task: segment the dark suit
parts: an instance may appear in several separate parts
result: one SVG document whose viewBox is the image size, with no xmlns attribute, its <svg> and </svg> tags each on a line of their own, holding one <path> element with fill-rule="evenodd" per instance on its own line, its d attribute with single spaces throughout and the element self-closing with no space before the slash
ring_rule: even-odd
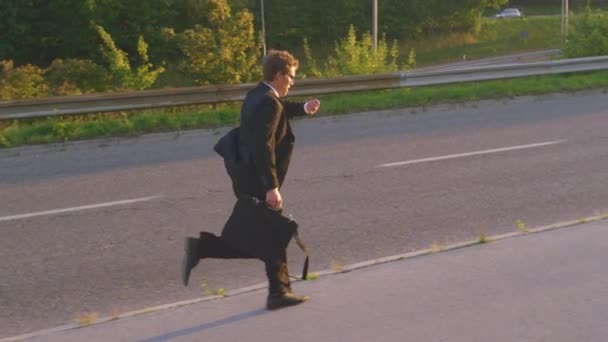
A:
<svg viewBox="0 0 608 342">
<path fill-rule="evenodd" d="M 295 139 L 288 119 L 296 115 L 305 115 L 303 103 L 298 103 L 283 101 L 264 83 L 259 83 L 257 87 L 248 93 L 242 107 L 240 119 L 239 149 L 241 161 L 250 166 L 249 173 L 235 184 L 235 191 L 249 194 L 264 200 L 266 191 L 281 187 L 287 173 Z"/>
<path fill-rule="evenodd" d="M 224 158 L 228 172 L 232 180 L 234 192 L 237 197 L 252 196 L 264 201 L 268 190 L 281 187 L 287 173 L 295 139 L 288 119 L 296 115 L 305 115 L 304 103 L 282 101 L 263 81 L 248 93 L 241 109 L 240 127 L 221 139 L 215 148 Z M 262 256 L 252 253 L 257 248 L 251 248 L 253 244 L 261 245 L 246 232 L 253 227 L 230 222 L 243 222 L 234 218 L 239 203 L 220 237 L 205 232 L 201 232 L 201 244 L 200 253 L 201 257 L 227 258 L 261 258 L 265 263 L 270 295 L 278 295 L 291 291 L 287 268 L 286 253 L 285 249 Z"/>
</svg>

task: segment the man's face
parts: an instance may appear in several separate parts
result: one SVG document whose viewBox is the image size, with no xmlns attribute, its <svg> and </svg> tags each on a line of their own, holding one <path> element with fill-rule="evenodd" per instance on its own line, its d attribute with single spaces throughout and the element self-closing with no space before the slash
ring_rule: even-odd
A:
<svg viewBox="0 0 608 342">
<path fill-rule="evenodd" d="M 290 67 L 288 73 L 286 74 L 281 73 L 277 73 L 274 80 L 273 85 L 279 94 L 280 98 L 286 96 L 289 90 L 294 84 L 295 81 L 296 67 Z"/>
</svg>

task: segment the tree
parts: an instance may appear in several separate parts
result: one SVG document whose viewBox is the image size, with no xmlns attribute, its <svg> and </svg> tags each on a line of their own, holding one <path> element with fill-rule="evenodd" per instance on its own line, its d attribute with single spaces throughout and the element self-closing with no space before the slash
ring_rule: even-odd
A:
<svg viewBox="0 0 608 342">
<path fill-rule="evenodd" d="M 42 67 L 46 66 L 55 58 L 87 55 L 91 50 L 90 38 L 94 31 L 92 31 L 88 20 L 90 13 L 85 1 L 79 0 L 56 0 L 52 1 L 34 0 L 1 0 L 0 6 L 0 59 L 13 59 L 16 65 L 31 63 Z"/>
<path fill-rule="evenodd" d="M 345 0 L 292 0 L 288 1 L 282 0 L 264 0 L 266 15 L 266 21 L 267 43 L 270 48 L 292 50 L 300 47 L 303 37 L 308 37 L 311 43 L 330 45 L 326 43 L 335 41 L 347 34 L 350 23 L 361 27 L 367 27 L 371 20 L 366 12 L 366 8 L 361 1 Z M 255 15 L 257 31 L 261 31 L 261 15 L 260 0 L 249 0 L 248 5 L 249 10 Z M 230 0 L 231 3 L 242 3 L 242 0 Z M 371 0 L 369 6 L 371 11 Z"/>
<path fill-rule="evenodd" d="M 22 0 L 7 0 L 3 1 L 0 1 L 0 11 L 1 15 L 0 24 L 0 60 L 9 60 L 7 59 L 15 60 L 17 49 L 16 43 L 17 39 L 22 38 L 26 29 L 25 24 L 20 18 L 20 11 L 22 4 Z"/>
<path fill-rule="evenodd" d="M 467 32 L 478 33 L 483 15 L 483 10 L 489 7 L 496 8 L 507 3 L 509 0 L 464 0 L 460 1 L 446 0 L 410 0 L 406 1 L 396 0 L 384 0 L 379 2 L 379 9 L 382 20 L 380 22 L 382 31 L 387 33 L 388 37 L 394 37 L 412 39 L 420 39 L 427 35 L 450 32 Z"/>
<path fill-rule="evenodd" d="M 89 4 L 89 21 L 96 25 L 102 26 L 114 39 L 116 45 L 126 52 L 131 63 L 138 63 L 138 52 L 137 45 L 133 44 L 141 37 L 153 47 L 149 53 L 150 62 L 158 65 L 165 59 L 166 55 L 165 51 L 161 50 L 162 32 L 162 27 L 175 27 L 175 23 L 180 23 L 179 14 L 183 0 L 96 0 L 83 0 Z"/>
<path fill-rule="evenodd" d="M 246 10 L 239 12 L 233 17 L 230 8 L 225 0 L 204 0 L 202 10 L 205 15 L 205 22 L 208 26 L 198 25 L 175 36 L 179 47 L 185 57 L 180 64 L 180 71 L 191 75 L 196 83 L 200 85 L 230 83 L 244 83 L 259 77 L 258 57 L 260 52 L 260 44 L 256 37 L 253 24 L 253 16 Z"/>
</svg>

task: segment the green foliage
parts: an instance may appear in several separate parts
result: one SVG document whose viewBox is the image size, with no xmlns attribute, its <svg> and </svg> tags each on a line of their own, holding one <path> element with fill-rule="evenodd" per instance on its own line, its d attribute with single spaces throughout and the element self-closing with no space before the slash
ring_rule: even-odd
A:
<svg viewBox="0 0 608 342">
<path fill-rule="evenodd" d="M 399 53 L 396 40 L 389 49 L 385 35 L 378 43 L 377 49 L 374 49 L 372 38 L 369 32 L 363 33 L 360 40 L 358 39 L 355 27 L 351 25 L 347 34 L 343 39 L 335 43 L 334 52 L 328 58 L 327 62 L 322 70 L 318 68 L 307 39 L 304 39 L 303 46 L 305 57 L 305 62 L 303 66 L 303 73 L 305 77 L 336 77 L 344 75 L 358 75 L 397 71 L 399 67 L 397 60 Z M 415 65 L 415 51 L 411 49 L 406 63 L 403 67 L 408 70 Z"/>
<path fill-rule="evenodd" d="M 334 55 L 329 57 L 326 69 L 326 75 L 331 76 L 369 74 L 385 72 L 393 72 L 398 70 L 397 60 L 398 50 L 396 40 L 389 49 L 384 35 L 379 41 L 375 52 L 370 32 L 363 33 L 361 40 L 358 40 L 355 27 L 351 24 L 347 36 L 335 45 Z"/>
<path fill-rule="evenodd" d="M 592 13 L 591 8 L 587 7 L 584 15 L 573 21 L 573 30 L 567 38 L 562 51 L 565 56 L 569 58 L 608 55 L 608 16 L 602 13 L 598 14 Z"/>
<path fill-rule="evenodd" d="M 305 62 L 303 66 L 301 74 L 305 77 L 309 77 L 318 78 L 322 76 L 322 72 L 318 68 L 318 67 L 314 58 L 307 38 L 304 38 L 303 42 L 303 46 L 305 57 Z"/>
<path fill-rule="evenodd" d="M 401 39 L 421 39 L 430 35 L 463 32 L 477 33 L 480 28 L 484 9 L 488 7 L 496 8 L 507 3 L 509 0 L 463 0 L 459 1 L 447 0 L 429 0 L 419 1 L 385 0 L 379 1 L 380 21 L 380 31 L 386 32 L 388 36 Z"/>
<path fill-rule="evenodd" d="M 81 0 L 30 1 L 18 0 L 1 0 L 0 5 L 0 59 L 12 59 L 17 66 L 30 63 L 45 68 L 54 58 L 68 58 L 88 55 L 95 50 L 91 36 L 95 33 L 91 29 L 89 23 L 90 12 Z"/>
<path fill-rule="evenodd" d="M 0 147 L 10 147 L 11 145 L 11 144 L 7 138 L 4 135 L 0 134 Z"/>
<path fill-rule="evenodd" d="M 53 125 L 53 133 L 65 142 L 68 141 L 68 136 L 66 132 L 67 124 L 66 122 L 58 122 Z"/>
<path fill-rule="evenodd" d="M 324 0 L 264 0 L 267 41 L 269 48 L 292 50 L 300 45 L 303 37 L 308 37 L 312 46 L 325 45 L 346 35 L 350 24 L 355 24 L 359 27 L 370 27 L 371 23 L 371 1 L 335 0 L 328 1 Z M 259 0 L 249 2 L 251 12 L 256 14 L 258 30 L 261 30 L 261 21 L 258 15 L 261 11 Z M 331 45 L 326 46 L 331 49 Z"/>
<path fill-rule="evenodd" d="M 96 25 L 103 27 L 114 39 L 116 46 L 126 52 L 131 64 L 139 63 L 135 42 L 141 35 L 151 46 L 149 53 L 151 63 L 161 66 L 163 61 L 172 62 L 175 50 L 167 49 L 162 44 L 162 28 L 171 28 L 178 32 L 194 29 L 195 25 L 210 28 L 230 17 L 230 6 L 238 12 L 246 10 L 255 15 L 255 32 L 261 31 L 261 9 L 259 0 L 67 0 L 44 1 L 22 0 L 1 0 L 0 5 L 0 60 L 11 59 L 18 65 L 30 63 L 45 68 L 55 59 L 89 59 L 99 64 L 104 60 L 99 51 Z M 280 49 L 297 50 L 301 44 L 302 37 L 308 37 L 312 46 L 326 46 L 331 50 L 331 43 L 347 34 L 349 25 L 353 24 L 360 28 L 371 28 L 371 2 L 347 0 L 265 0 L 265 15 L 268 47 Z M 503 6 L 508 0 L 383 0 L 379 2 L 380 32 L 385 32 L 389 40 L 421 37 L 433 33 L 464 31 L 474 32 L 479 26 L 480 15 L 484 8 Z"/>
<path fill-rule="evenodd" d="M 4 60 L 0 62 L 0 100 L 23 99 L 41 96 L 46 96 L 48 93 L 48 86 L 43 76 L 44 72 L 41 68 L 29 64 L 15 68 L 12 60 Z"/>
<path fill-rule="evenodd" d="M 45 77 L 53 95 L 73 95 L 96 92 L 102 92 L 111 89 L 111 81 L 105 69 L 101 66 L 96 64 L 91 60 L 73 59 L 61 60 L 63 59 L 55 59 L 45 73 Z"/>
<path fill-rule="evenodd" d="M 1 15 L 0 26 L 0 60 L 9 59 L 14 60 L 18 49 L 15 38 L 21 38 L 24 30 L 24 22 L 20 18 L 20 0 L 6 0 L 4 1 L 0 1 L 0 11 Z"/>
<path fill-rule="evenodd" d="M 411 48 L 409 53 L 408 55 L 406 64 L 404 69 L 406 70 L 410 70 L 414 68 L 416 65 L 416 54 L 415 49 Z"/>
<path fill-rule="evenodd" d="M 114 87 L 118 89 L 133 89 L 140 90 L 148 88 L 153 84 L 161 73 L 165 71 L 164 67 L 159 67 L 154 70 L 150 70 L 152 65 L 149 61 L 147 52 L 148 46 L 141 35 L 138 41 L 138 53 L 143 62 L 134 73 L 127 57 L 127 53 L 118 48 L 110 35 L 99 24 L 96 28 L 104 44 L 101 49 L 103 57 L 109 65 L 110 73 Z"/>
<path fill-rule="evenodd" d="M 141 63 L 135 42 L 141 37 L 153 47 L 150 52 L 150 61 L 155 65 L 161 65 L 163 60 L 167 59 L 172 51 L 163 49 L 160 43 L 162 39 L 161 27 L 175 27 L 183 22 L 179 12 L 185 12 L 184 3 L 199 0 L 84 0 L 77 0 L 81 3 L 86 2 L 84 6 L 88 7 L 87 22 L 104 27 L 113 38 L 117 46 L 127 53 L 131 65 Z M 93 32 L 88 39 L 95 45 L 88 44 L 89 53 L 83 57 L 92 59 L 101 64 L 101 58 L 92 58 L 91 54 L 97 52 L 97 41 L 91 37 L 97 34 Z"/>
<path fill-rule="evenodd" d="M 141 35 L 138 39 L 138 53 L 143 62 L 142 64 L 137 67 L 137 72 L 132 79 L 132 83 L 128 85 L 130 89 L 145 89 L 151 87 L 155 82 L 160 74 L 164 72 L 165 68 L 161 66 L 153 70 L 150 69 L 154 66 L 150 62 L 148 56 L 148 45 Z"/>
<path fill-rule="evenodd" d="M 204 0 L 205 8 L 205 16 L 208 26 L 198 25 L 175 36 L 178 46 L 185 56 L 179 67 L 181 71 L 190 75 L 198 85 L 237 83 L 243 83 L 254 80 L 260 76 L 260 69 L 258 65 L 258 58 L 260 51 L 260 45 L 256 37 L 253 24 L 253 16 L 247 11 L 238 12 L 235 16 L 231 15 L 230 8 L 225 0 Z"/>
</svg>

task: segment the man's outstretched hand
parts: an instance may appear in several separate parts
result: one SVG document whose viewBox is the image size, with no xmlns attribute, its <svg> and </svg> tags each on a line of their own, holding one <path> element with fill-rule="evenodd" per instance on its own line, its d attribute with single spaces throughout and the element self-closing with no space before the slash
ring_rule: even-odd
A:
<svg viewBox="0 0 608 342">
<path fill-rule="evenodd" d="M 266 193 L 266 201 L 268 205 L 272 208 L 277 209 L 281 209 L 283 204 L 282 197 L 277 187 L 273 189 L 269 190 Z"/>
<path fill-rule="evenodd" d="M 318 110 L 320 106 L 320 100 L 316 99 L 315 99 L 307 101 L 304 105 L 304 108 L 307 114 L 308 113 L 310 115 L 315 115 Z"/>
</svg>

